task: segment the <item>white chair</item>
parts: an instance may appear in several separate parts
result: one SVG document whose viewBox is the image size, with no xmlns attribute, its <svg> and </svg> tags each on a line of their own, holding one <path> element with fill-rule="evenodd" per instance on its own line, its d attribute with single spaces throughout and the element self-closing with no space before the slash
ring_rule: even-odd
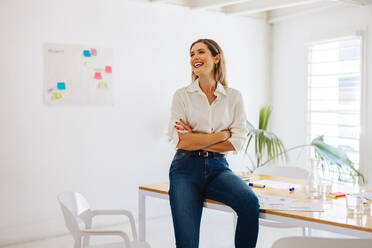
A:
<svg viewBox="0 0 372 248">
<path fill-rule="evenodd" d="M 315 248 L 313 247 L 320 248 L 368 248 L 372 247 L 372 239 L 363 239 L 351 238 L 347 239 L 343 238 L 332 238 L 310 237 L 287 237 L 277 240 L 272 246 L 272 248 L 299 248 L 297 247 L 306 248 Z"/>
<path fill-rule="evenodd" d="M 137 238 L 137 233 L 133 215 L 128 210 L 91 210 L 88 202 L 80 193 L 67 191 L 59 194 L 58 198 L 64 217 L 66 225 L 74 239 L 74 248 L 89 247 L 89 236 L 120 236 L 124 241 L 125 246 L 121 243 L 116 243 L 108 245 L 98 246 L 93 247 L 114 247 L 137 248 L 151 248 L 148 243 L 139 241 Z M 93 217 L 98 215 L 123 215 L 128 217 L 130 222 L 133 241 L 131 241 L 125 232 L 118 230 L 104 230 L 92 229 L 92 221 Z M 81 238 L 85 238 L 82 247 Z M 81 228 L 85 225 L 85 227 Z"/>
<path fill-rule="evenodd" d="M 266 165 L 256 169 L 253 173 L 256 174 L 263 174 L 267 175 L 283 177 L 287 177 L 299 179 L 309 179 L 311 175 L 310 171 L 304 168 L 295 166 L 288 166 L 270 165 Z"/>
<path fill-rule="evenodd" d="M 270 165 L 266 165 L 256 169 L 253 174 L 262 174 L 274 176 L 285 177 L 300 179 L 304 179 L 306 180 L 310 178 L 311 174 L 312 173 L 304 168 L 293 166 L 288 166 Z M 297 226 L 288 224 L 270 220 L 260 219 L 259 220 L 260 225 L 271 227 L 280 228 L 295 228 L 299 226 Z M 305 227 L 302 227 L 302 230 L 303 236 L 306 236 L 306 231 Z M 308 234 L 311 235 L 311 230 L 309 227 Z"/>
</svg>

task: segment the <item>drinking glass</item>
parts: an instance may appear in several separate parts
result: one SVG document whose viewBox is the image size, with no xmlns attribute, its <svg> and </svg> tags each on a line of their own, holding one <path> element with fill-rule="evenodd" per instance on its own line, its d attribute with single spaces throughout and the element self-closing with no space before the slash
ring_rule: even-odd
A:
<svg viewBox="0 0 372 248">
<path fill-rule="evenodd" d="M 315 159 L 311 159 L 310 162 L 310 171 L 309 176 L 307 181 L 306 190 L 308 197 L 309 198 L 313 199 L 317 199 L 321 198 L 322 191 L 320 174 L 319 173 L 319 163 L 320 161 Z"/>
<path fill-rule="evenodd" d="M 349 213 L 358 214 L 362 214 L 364 211 L 364 200 L 360 195 L 348 194 L 346 196 L 346 209 L 347 209 Z"/>
</svg>

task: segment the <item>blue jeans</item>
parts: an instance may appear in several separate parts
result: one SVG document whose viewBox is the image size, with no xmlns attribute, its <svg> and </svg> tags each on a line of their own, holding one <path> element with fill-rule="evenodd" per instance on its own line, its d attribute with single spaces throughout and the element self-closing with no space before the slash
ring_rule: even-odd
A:
<svg viewBox="0 0 372 248">
<path fill-rule="evenodd" d="M 235 248 L 248 248 L 255 247 L 258 234 L 258 227 L 259 203 L 255 194 L 244 181 L 237 176 L 228 168 L 228 164 L 225 157 L 215 157 L 211 158 L 197 157 L 192 157 L 181 153 L 175 155 L 169 171 L 170 185 L 169 195 L 177 248 L 198 248 L 199 244 L 199 238 L 200 224 L 203 206 L 203 199 L 207 198 L 213 200 L 224 203 L 232 208 L 237 213 L 238 218 L 235 236 Z"/>
</svg>

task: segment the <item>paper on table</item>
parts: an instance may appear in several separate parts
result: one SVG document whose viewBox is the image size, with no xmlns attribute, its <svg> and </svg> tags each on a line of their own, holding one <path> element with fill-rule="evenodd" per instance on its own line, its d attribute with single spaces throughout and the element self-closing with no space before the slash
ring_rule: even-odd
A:
<svg viewBox="0 0 372 248">
<path fill-rule="evenodd" d="M 273 195 L 265 195 L 259 194 L 257 196 L 260 202 L 265 203 L 289 203 L 294 201 L 294 199 L 286 197 L 277 196 Z"/>
<path fill-rule="evenodd" d="M 365 192 L 361 193 L 354 193 L 350 195 L 352 195 L 361 197 L 367 200 L 372 200 L 372 192 Z"/>
<path fill-rule="evenodd" d="M 296 184 L 283 182 L 278 181 L 266 180 L 257 180 L 259 181 L 255 181 L 252 183 L 262 184 L 266 186 L 266 187 L 282 189 L 288 189 L 293 187 L 296 188 L 300 188 L 301 186 L 300 184 Z"/>
<path fill-rule="evenodd" d="M 372 200 L 372 192 L 366 192 L 362 193 L 363 197 L 368 200 Z"/>
<path fill-rule="evenodd" d="M 260 194 L 257 196 L 260 202 L 261 207 L 259 208 L 269 210 L 267 209 L 276 210 L 288 210 L 309 211 L 324 211 L 323 206 L 321 203 L 317 202 L 298 202 L 294 200 L 296 199 L 285 197 L 283 197 L 271 195 L 264 195 Z"/>
<path fill-rule="evenodd" d="M 281 210 L 288 210 L 307 211 L 320 212 L 324 211 L 323 206 L 321 203 L 311 202 L 296 202 L 284 203 L 264 202 L 261 207 L 261 209 Z"/>
</svg>

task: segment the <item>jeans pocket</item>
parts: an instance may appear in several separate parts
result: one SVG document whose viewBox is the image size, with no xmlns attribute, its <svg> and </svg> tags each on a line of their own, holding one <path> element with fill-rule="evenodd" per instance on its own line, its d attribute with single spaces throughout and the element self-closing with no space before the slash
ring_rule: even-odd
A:
<svg viewBox="0 0 372 248">
<path fill-rule="evenodd" d="M 175 155 L 172 161 L 171 166 L 172 167 L 184 161 L 188 158 L 188 155 L 184 153 L 179 153 Z"/>
</svg>

